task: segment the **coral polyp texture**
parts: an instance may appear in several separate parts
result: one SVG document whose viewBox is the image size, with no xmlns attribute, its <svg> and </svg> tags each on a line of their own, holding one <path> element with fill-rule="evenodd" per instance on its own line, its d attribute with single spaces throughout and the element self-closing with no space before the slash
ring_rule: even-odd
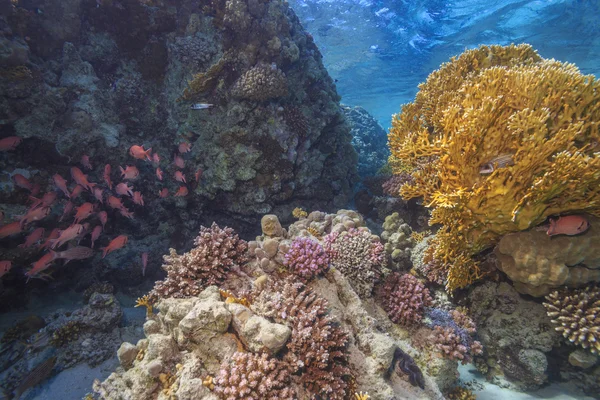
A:
<svg viewBox="0 0 600 400">
<path fill-rule="evenodd" d="M 295 391 L 290 387 L 290 373 L 285 363 L 269 356 L 265 353 L 259 354 L 236 352 L 230 360 L 224 361 L 218 374 L 214 380 L 214 391 L 221 399 L 230 400 L 240 399 L 251 400 L 269 399 L 292 400 L 297 398 Z"/>
<path fill-rule="evenodd" d="M 550 293 L 543 304 L 546 308 L 547 312 L 553 323 L 557 325 L 556 330 L 559 332 L 573 344 L 581 346 L 586 349 L 595 354 L 600 354 L 600 286 L 595 285 L 591 285 L 580 289 L 557 291 Z"/>
<path fill-rule="evenodd" d="M 326 271 L 329 266 L 329 257 L 324 248 L 317 241 L 302 237 L 298 237 L 293 240 L 289 249 L 284 256 L 285 258 L 284 265 L 288 267 L 290 271 L 297 275 L 304 280 L 309 280 Z"/>
<path fill-rule="evenodd" d="M 172 297 L 181 298 L 196 296 L 208 286 L 222 283 L 230 270 L 248 261 L 247 243 L 239 238 L 232 228 L 221 228 L 214 222 L 210 228 L 202 227 L 194 242 L 194 248 L 183 255 L 178 255 L 174 249 L 170 249 L 170 254 L 164 256 L 165 263 L 163 267 L 167 273 L 165 280 L 157 282 L 150 294 L 151 299 Z"/>
<path fill-rule="evenodd" d="M 393 322 L 403 325 L 408 326 L 419 323 L 422 319 L 425 307 L 431 306 L 432 300 L 429 291 L 417 278 L 412 275 L 408 274 L 401 275 L 397 273 L 393 273 L 388 276 L 379 293 L 382 300 L 384 308 Z"/>
<path fill-rule="evenodd" d="M 352 228 L 344 232 L 332 232 L 324 238 L 325 244 L 325 248 L 331 259 L 331 266 L 336 268 L 349 279 L 353 287 L 359 296 L 364 297 L 370 297 L 375 282 L 379 280 L 382 266 L 385 264 L 385 251 L 378 237 L 371 234 L 368 230 L 364 230 L 356 228 Z"/>
<path fill-rule="evenodd" d="M 590 144 L 600 141 L 598 126 L 600 119 L 600 85 L 592 75 L 582 75 L 575 65 L 541 58 L 528 44 L 504 46 L 483 46 L 466 52 L 444 64 L 421 85 L 414 102 L 404 105 L 400 113 L 394 116 L 388 139 L 391 152 L 390 163 L 397 173 L 408 169 L 413 179 L 402 186 L 399 193 L 406 199 L 420 197 L 432 211 L 430 223 L 443 225 L 430 249 L 431 257 L 441 263 L 447 274 L 446 286 L 449 291 L 464 287 L 482 276 L 474 255 L 495 244 L 502 235 L 528 229 L 541 223 L 549 216 L 564 213 L 586 212 L 595 215 L 600 215 L 600 155 Z"/>
<path fill-rule="evenodd" d="M 239 78 L 232 88 L 232 95 L 239 98 L 257 101 L 263 101 L 284 96 L 287 94 L 286 76 L 274 63 L 270 65 L 260 64 L 252 68 Z"/>
<path fill-rule="evenodd" d="M 463 365 L 472 361 L 472 356 L 481 354 L 483 350 L 481 343 L 473 338 L 476 332 L 476 326 L 473 320 L 463 312 L 456 310 L 452 310 L 448 312 L 440 309 L 433 308 L 427 311 L 428 324 L 434 328 L 429 338 L 430 343 L 432 343 L 436 351 L 440 353 L 442 356 L 451 360 L 460 360 Z"/>
</svg>

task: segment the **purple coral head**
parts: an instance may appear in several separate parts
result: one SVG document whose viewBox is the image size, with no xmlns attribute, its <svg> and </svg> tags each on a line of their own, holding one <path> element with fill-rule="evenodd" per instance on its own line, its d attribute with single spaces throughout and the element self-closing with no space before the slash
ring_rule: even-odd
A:
<svg viewBox="0 0 600 400">
<path fill-rule="evenodd" d="M 387 278 L 382 291 L 383 297 L 383 305 L 391 320 L 396 323 L 407 326 L 421 322 L 425 307 L 431 306 L 432 300 L 429 291 L 417 278 L 410 274 L 406 274 L 401 276 L 397 273 L 393 273 Z"/>
<path fill-rule="evenodd" d="M 312 279 L 328 269 L 330 260 L 328 255 L 323 247 L 317 242 L 307 238 L 301 237 L 297 237 L 292 243 L 289 249 L 285 254 L 284 264 L 295 274 L 306 280 Z"/>
</svg>

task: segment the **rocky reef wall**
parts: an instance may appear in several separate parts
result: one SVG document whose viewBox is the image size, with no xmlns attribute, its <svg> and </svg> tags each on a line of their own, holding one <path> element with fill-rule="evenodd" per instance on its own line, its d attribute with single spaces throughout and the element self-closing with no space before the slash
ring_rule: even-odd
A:
<svg viewBox="0 0 600 400">
<path fill-rule="evenodd" d="M 192 238 L 202 221 L 227 220 L 254 222 L 267 211 L 286 217 L 300 203 L 312 209 L 330 209 L 347 204 L 355 178 L 357 156 L 351 145 L 350 129 L 344 121 L 335 87 L 321 61 L 321 54 L 288 5 L 280 1 L 152 1 L 126 0 L 0 1 L 0 21 L 0 137 L 15 135 L 25 139 L 17 151 L 1 159 L 3 173 L 0 180 L 9 184 L 14 168 L 36 169 L 30 175 L 43 182 L 57 172 L 64 174 L 86 154 L 94 167 L 89 180 L 100 181 L 102 166 L 132 163 L 127 150 L 133 145 L 143 145 L 161 156 L 166 176 L 174 174 L 170 164 L 180 142 L 190 143 L 191 151 L 184 156 L 189 196 L 163 199 L 157 193 L 164 187 L 174 194 L 180 184 L 171 178 L 159 183 L 150 164 L 142 166 L 134 189 L 142 191 L 149 213 L 143 215 L 154 228 L 166 220 L 181 233 Z M 0 203 L 14 203 L 15 199 L 3 189 Z M 189 184 L 198 169 L 202 178 L 198 185 Z"/>
</svg>

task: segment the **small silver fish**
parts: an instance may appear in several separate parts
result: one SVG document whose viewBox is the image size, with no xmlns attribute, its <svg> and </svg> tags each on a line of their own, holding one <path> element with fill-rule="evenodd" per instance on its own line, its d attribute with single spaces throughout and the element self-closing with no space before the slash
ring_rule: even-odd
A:
<svg viewBox="0 0 600 400">
<path fill-rule="evenodd" d="M 483 175 L 487 175 L 493 173 L 497 168 L 501 168 L 514 165 L 513 156 L 512 154 L 504 154 L 496 157 L 481 166 L 478 172 Z"/>
<path fill-rule="evenodd" d="M 201 103 L 195 103 L 190 106 L 190 108 L 194 110 L 198 110 L 207 109 L 214 106 L 213 104 Z"/>
</svg>

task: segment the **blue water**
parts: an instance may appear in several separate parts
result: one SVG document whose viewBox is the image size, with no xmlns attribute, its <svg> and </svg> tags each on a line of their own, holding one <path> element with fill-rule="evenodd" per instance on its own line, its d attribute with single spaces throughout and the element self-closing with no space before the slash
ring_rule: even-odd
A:
<svg viewBox="0 0 600 400">
<path fill-rule="evenodd" d="M 305 28 L 312 34 L 324 57 L 324 62 L 331 76 L 337 80 L 337 87 L 344 104 L 362 106 L 375 116 L 384 128 L 389 128 L 392 114 L 398 112 L 401 104 L 412 101 L 417 91 L 417 85 L 443 62 L 467 49 L 487 44 L 529 43 L 544 57 L 577 64 L 583 73 L 600 76 L 600 0 L 459 0 L 455 1 L 431 0 L 290 0 L 291 5 L 299 16 Z"/>
</svg>

